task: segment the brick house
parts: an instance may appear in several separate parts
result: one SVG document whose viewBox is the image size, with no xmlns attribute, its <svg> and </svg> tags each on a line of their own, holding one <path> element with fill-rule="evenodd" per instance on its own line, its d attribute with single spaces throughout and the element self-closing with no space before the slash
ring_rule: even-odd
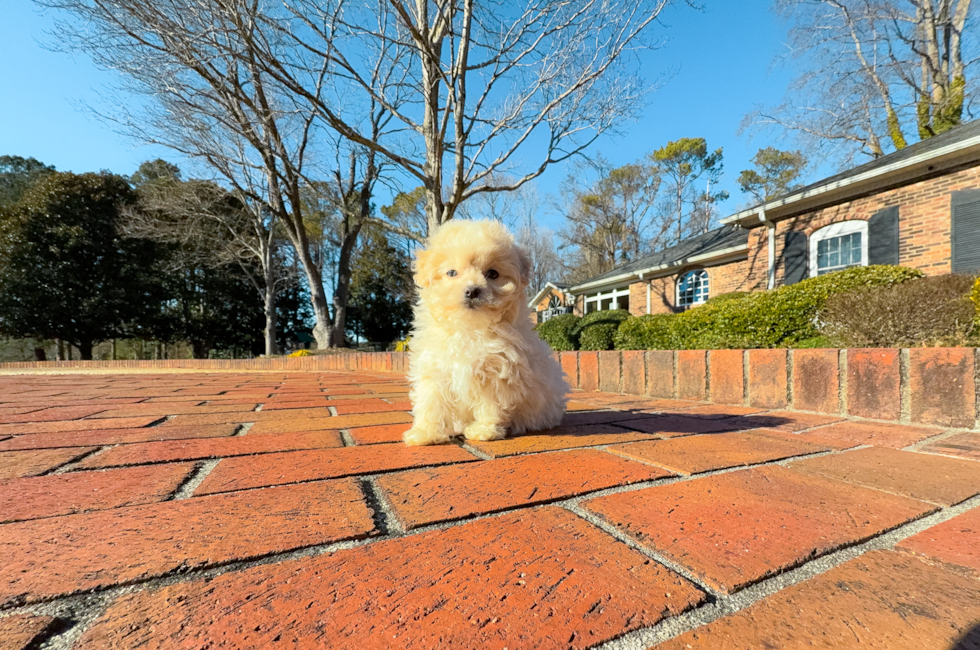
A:
<svg viewBox="0 0 980 650">
<path fill-rule="evenodd" d="M 917 268 L 930 275 L 980 272 L 980 119 L 767 202 L 739 212 L 722 220 L 722 227 L 561 290 L 564 302 L 574 299 L 575 312 L 581 315 L 596 310 L 623 308 L 635 315 L 678 312 L 702 303 L 710 297 L 734 291 L 755 291 L 791 284 L 816 275 L 856 265 L 893 264 Z M 528 305 L 535 310 L 547 303 L 554 290 L 547 287 Z"/>
</svg>

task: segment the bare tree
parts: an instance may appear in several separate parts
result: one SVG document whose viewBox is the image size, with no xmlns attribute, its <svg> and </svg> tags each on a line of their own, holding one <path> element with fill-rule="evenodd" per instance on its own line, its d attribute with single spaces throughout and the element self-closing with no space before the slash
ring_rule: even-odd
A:
<svg viewBox="0 0 980 650">
<path fill-rule="evenodd" d="M 479 194 L 512 191 L 541 174 L 549 166 L 583 152 L 598 136 L 637 114 L 645 89 L 638 77 L 637 51 L 650 45 L 651 27 L 671 0 L 587 0 L 571 3 L 560 0 L 523 0 L 517 4 L 466 0 L 285 0 L 291 15 L 288 19 L 268 19 L 278 35 L 277 42 L 289 43 L 289 58 L 270 47 L 262 59 L 265 70 L 296 95 L 315 105 L 325 123 L 349 140 L 375 151 L 400 167 L 401 172 L 425 188 L 427 225 L 429 232 L 453 217 L 464 202 Z M 383 144 L 365 132 L 361 121 L 348 115 L 348 108 L 371 101 L 387 109 L 402 127 L 398 136 Z M 310 84 L 326 61 L 339 87 L 329 94 Z M 520 165 L 524 170 L 506 182 L 489 182 L 497 175 L 510 173 Z"/>
<path fill-rule="evenodd" d="M 262 214 L 264 205 L 243 203 L 225 189 L 212 182 L 196 180 L 181 181 L 176 167 L 159 160 L 143 164 L 133 178 L 141 204 L 125 212 L 124 230 L 131 236 L 180 245 L 181 255 L 176 257 L 178 261 L 214 267 L 238 265 L 261 298 L 266 319 L 265 336 L 265 351 L 268 356 L 277 352 L 276 296 L 283 290 L 295 285 L 297 278 L 285 264 L 281 243 L 268 214 Z M 259 277 L 253 272 L 256 268 L 262 273 Z"/>
<path fill-rule="evenodd" d="M 967 34 L 971 0 L 776 0 L 775 7 L 780 15 L 794 21 L 790 36 L 791 56 L 802 68 L 782 106 L 759 109 L 747 117 L 744 126 L 775 126 L 799 137 L 804 144 L 849 162 L 856 152 L 876 157 L 905 147 L 914 135 L 924 139 L 943 132 L 961 122 L 965 100 L 974 94 L 967 82 L 967 68 L 977 60 L 977 42 Z"/>
<path fill-rule="evenodd" d="M 349 275 L 340 270 L 345 256 L 341 255 L 332 315 L 303 210 L 304 189 L 311 185 L 311 142 L 321 117 L 319 106 L 329 92 L 328 59 L 322 58 L 315 68 L 308 69 L 302 96 L 285 89 L 268 70 L 290 55 L 288 45 L 270 25 L 275 18 L 271 10 L 255 0 L 174 0 L 164 3 L 148 0 L 37 0 L 43 5 L 68 11 L 77 19 L 59 25 L 66 42 L 90 54 L 99 65 L 123 72 L 129 82 L 125 88 L 151 98 L 145 112 L 115 116 L 130 133 L 147 142 L 165 145 L 204 164 L 250 209 L 256 229 L 285 230 L 305 273 L 316 323 L 314 335 L 321 349 L 343 342 L 345 293 Z M 346 178 L 345 209 L 364 215 L 370 210 L 370 194 L 378 175 L 374 148 L 354 156 L 363 162 L 358 175 L 345 176 L 338 166 L 331 175 Z M 380 139 L 388 110 L 371 100 L 358 108 L 362 138 L 374 144 Z M 356 239 L 356 227 L 341 236 Z M 385 83 L 369 75 L 380 88 Z M 349 252 L 353 241 L 342 245 Z"/>
<path fill-rule="evenodd" d="M 571 278 L 579 280 L 608 271 L 667 244 L 672 222 L 656 209 L 661 181 L 660 175 L 654 166 L 642 161 L 615 168 L 600 156 L 593 161 L 577 165 L 562 184 L 556 209 L 565 216 L 566 226 L 558 232 L 564 249 L 570 252 Z"/>
</svg>

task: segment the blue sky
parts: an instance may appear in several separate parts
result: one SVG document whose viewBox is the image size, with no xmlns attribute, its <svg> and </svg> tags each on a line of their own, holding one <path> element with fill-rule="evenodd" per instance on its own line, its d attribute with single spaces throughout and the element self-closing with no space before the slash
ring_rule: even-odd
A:
<svg viewBox="0 0 980 650">
<path fill-rule="evenodd" d="M 773 59 L 784 50 L 786 28 L 769 9 L 769 0 L 705 0 L 704 12 L 684 7 L 672 7 L 663 18 L 668 39 L 663 48 L 646 56 L 645 77 L 652 80 L 671 72 L 662 87 L 651 95 L 642 120 L 625 127 L 622 134 L 604 136 L 594 149 L 617 165 L 631 162 L 671 140 L 683 137 L 705 137 L 710 148 L 724 147 L 725 171 L 722 185 L 733 197 L 721 205 L 722 214 L 733 212 L 746 200 L 734 183 L 739 171 L 750 166 L 750 159 L 760 146 L 789 146 L 771 136 L 736 135 L 742 118 L 754 105 L 779 103 L 792 74 L 783 67 L 772 68 Z M 32 156 L 61 170 L 80 172 L 105 169 L 128 176 L 142 161 L 160 156 L 181 162 L 164 149 L 141 146 L 117 134 L 82 107 L 86 104 L 111 111 L 109 88 L 114 85 L 114 74 L 96 69 L 86 58 L 47 50 L 41 44 L 51 42 L 52 16 L 43 16 L 30 0 L 1 0 L 0 35 L 0 84 L 4 98 L 0 103 L 0 154 Z M 551 169 L 538 181 L 539 194 L 553 193 L 568 170 L 559 166 Z M 544 217 L 545 224 L 554 225 L 554 215 Z M 811 179 L 830 170 L 811 172 Z"/>
</svg>

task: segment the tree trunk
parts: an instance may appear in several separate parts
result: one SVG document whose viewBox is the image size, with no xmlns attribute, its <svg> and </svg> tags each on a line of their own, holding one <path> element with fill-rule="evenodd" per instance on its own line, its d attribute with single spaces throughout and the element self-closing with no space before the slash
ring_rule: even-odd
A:
<svg viewBox="0 0 980 650">
<path fill-rule="evenodd" d="M 90 339 L 86 341 L 80 341 L 78 345 L 81 360 L 92 360 L 93 343 Z"/>
<path fill-rule="evenodd" d="M 209 351 L 205 342 L 199 339 L 191 340 L 193 359 L 204 359 L 208 358 L 208 353 Z"/>
<path fill-rule="evenodd" d="M 56 358 L 58 361 L 62 361 L 66 360 L 65 344 L 63 340 L 60 339 L 56 339 L 56 346 L 57 350 L 56 354 Z"/>
<path fill-rule="evenodd" d="M 342 242 L 337 268 L 337 283 L 333 300 L 333 317 L 330 332 L 330 347 L 342 347 L 345 341 L 346 317 L 351 277 L 351 260 L 361 226 L 361 222 L 351 228 Z"/>
<path fill-rule="evenodd" d="M 271 278 L 267 277 L 264 295 L 264 311 L 266 320 L 265 331 L 265 356 L 271 356 L 278 354 L 277 343 L 277 326 L 276 297 Z"/>
<path fill-rule="evenodd" d="M 117 360 L 117 339 L 113 338 L 110 345 L 111 360 Z"/>
</svg>

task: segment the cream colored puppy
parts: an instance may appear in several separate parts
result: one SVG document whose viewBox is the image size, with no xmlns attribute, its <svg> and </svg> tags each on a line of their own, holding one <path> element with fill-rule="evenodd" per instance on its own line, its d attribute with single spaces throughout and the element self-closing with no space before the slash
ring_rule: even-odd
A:
<svg viewBox="0 0 980 650">
<path fill-rule="evenodd" d="M 469 440 L 494 440 L 504 438 L 509 430 L 514 434 L 557 426 L 563 416 L 568 388 L 561 369 L 547 345 L 534 332 L 524 291 L 529 281 L 530 262 L 503 225 L 493 221 L 454 220 L 441 227 L 429 240 L 426 249 L 418 253 L 414 269 L 420 297 L 415 310 L 410 352 L 410 378 L 414 420 L 413 427 L 403 435 L 408 445 L 441 444 L 460 431 Z"/>
</svg>

